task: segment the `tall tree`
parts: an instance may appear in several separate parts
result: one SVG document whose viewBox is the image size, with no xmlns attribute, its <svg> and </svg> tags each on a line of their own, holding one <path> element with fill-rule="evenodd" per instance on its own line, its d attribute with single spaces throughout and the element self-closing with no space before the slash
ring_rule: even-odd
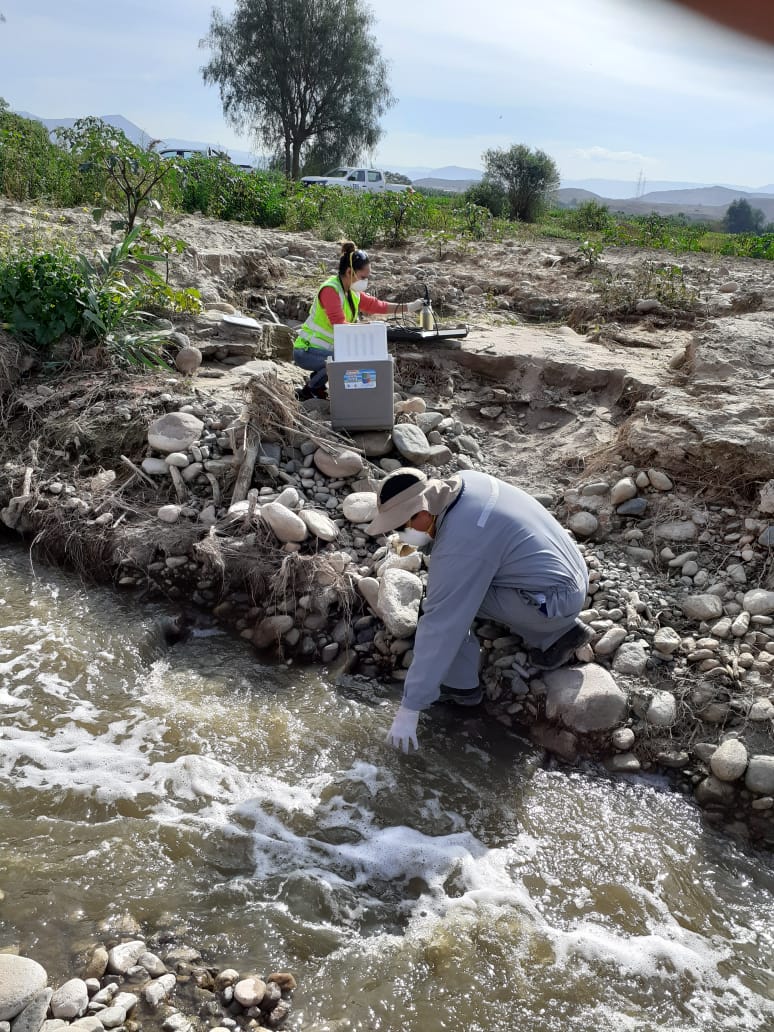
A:
<svg viewBox="0 0 774 1032">
<path fill-rule="evenodd" d="M 500 186 L 507 195 L 510 218 L 522 221 L 533 221 L 545 205 L 549 196 L 559 185 L 560 180 L 558 168 L 552 158 L 540 149 L 532 150 L 523 143 L 507 149 L 492 149 L 485 151 L 482 157 L 485 169 L 485 180 Z"/>
<path fill-rule="evenodd" d="M 730 203 L 723 220 L 723 226 L 726 232 L 734 234 L 739 233 L 750 233 L 757 234 L 762 231 L 765 216 L 762 210 L 752 208 L 749 202 L 745 199 L 740 198 Z"/>
<path fill-rule="evenodd" d="M 316 144 L 326 151 L 334 140 L 341 155 L 360 154 L 374 147 L 382 134 L 378 121 L 394 101 L 387 83 L 387 68 L 373 34 L 374 16 L 362 0 L 238 0 L 230 18 L 214 9 L 208 35 L 199 44 L 211 51 L 211 59 L 202 69 L 204 81 L 218 86 L 226 119 L 237 129 L 250 130 L 270 150 L 282 149 L 286 174 L 298 179 L 304 152 Z"/>
</svg>

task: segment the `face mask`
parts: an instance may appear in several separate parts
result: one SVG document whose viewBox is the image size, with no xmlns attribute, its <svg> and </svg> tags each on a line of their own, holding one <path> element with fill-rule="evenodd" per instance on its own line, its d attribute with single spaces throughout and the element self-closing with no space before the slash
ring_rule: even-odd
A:
<svg viewBox="0 0 774 1032">
<path fill-rule="evenodd" d="M 360 292 L 365 291 L 368 285 L 368 279 L 360 279 L 352 283 L 351 289 L 359 293 Z"/>
<path fill-rule="evenodd" d="M 402 543 L 409 545 L 417 549 L 421 549 L 428 546 L 433 540 L 430 534 L 413 528 L 407 528 L 397 532 L 397 536 Z"/>
</svg>

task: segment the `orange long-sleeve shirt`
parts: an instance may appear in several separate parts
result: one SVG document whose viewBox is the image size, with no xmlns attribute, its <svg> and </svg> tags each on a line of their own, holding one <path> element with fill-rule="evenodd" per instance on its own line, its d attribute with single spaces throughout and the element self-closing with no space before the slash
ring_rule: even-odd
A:
<svg viewBox="0 0 774 1032">
<path fill-rule="evenodd" d="M 332 325 L 346 323 L 343 307 L 338 292 L 332 287 L 323 287 L 319 294 L 320 301 Z M 359 307 L 361 312 L 368 314 L 388 314 L 388 302 L 382 301 L 370 294 L 361 291 L 359 295 L 360 301 Z"/>
</svg>

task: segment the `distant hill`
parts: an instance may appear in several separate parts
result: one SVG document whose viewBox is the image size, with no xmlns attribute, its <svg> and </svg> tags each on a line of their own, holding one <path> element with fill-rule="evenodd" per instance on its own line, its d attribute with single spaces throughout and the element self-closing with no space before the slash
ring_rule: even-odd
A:
<svg viewBox="0 0 774 1032">
<path fill-rule="evenodd" d="M 760 195 L 747 191 L 720 186 L 710 186 L 694 189 L 649 192 L 635 199 L 641 203 L 675 204 L 708 206 L 721 205 L 727 206 L 733 201 L 741 197 L 747 199 L 751 204 L 759 198 L 763 200 L 770 199 L 765 195 Z"/>
<path fill-rule="evenodd" d="M 419 188 L 435 189 L 449 192 L 462 193 L 471 186 L 480 181 L 479 179 L 447 179 L 441 178 L 429 177 L 413 180 L 413 186 Z"/>
<path fill-rule="evenodd" d="M 414 182 L 430 179 L 439 179 L 452 181 L 463 180 L 469 182 L 476 182 L 483 178 L 483 174 L 481 170 L 455 166 L 446 166 L 439 168 L 403 166 L 379 162 L 379 167 L 389 167 L 391 170 L 405 175 Z"/>
<path fill-rule="evenodd" d="M 434 169 L 427 175 L 431 178 L 435 178 L 449 180 L 465 180 L 471 182 L 475 182 L 480 181 L 483 177 L 483 172 L 480 170 L 454 166 L 447 166 L 440 168 Z"/>
<path fill-rule="evenodd" d="M 154 139 L 143 130 L 127 119 L 120 115 L 102 115 L 98 117 L 104 122 L 121 130 L 133 144 L 145 147 Z M 46 118 L 24 111 L 16 112 L 23 117 L 38 121 L 45 125 L 50 132 L 57 128 L 71 128 L 79 118 L 72 117 L 62 118 Z"/>
<path fill-rule="evenodd" d="M 637 197 L 638 184 L 635 180 L 583 179 L 573 180 L 562 178 L 561 185 L 562 189 L 580 188 L 593 192 L 599 196 L 615 199 L 642 199 Z M 712 184 L 694 182 L 647 180 L 643 184 L 649 194 L 655 192 L 688 190 L 704 188 Z M 765 189 L 758 191 L 750 187 L 737 184 L 719 184 L 733 190 L 741 190 L 749 193 L 766 192 Z"/>
<path fill-rule="evenodd" d="M 224 147 L 213 141 L 194 141 L 176 138 L 159 139 L 158 149 L 170 148 L 168 149 L 205 150 L 209 147 L 225 151 L 235 164 L 248 164 L 256 166 L 260 163 L 254 155 L 248 152 Z M 155 138 L 122 115 L 101 115 L 97 117 L 104 122 L 121 130 L 131 142 L 138 146 L 147 147 Z M 25 111 L 17 111 L 23 117 L 39 121 L 45 125 L 50 132 L 59 127 L 71 128 L 79 118 L 44 118 Z"/>
<path fill-rule="evenodd" d="M 574 206 L 591 201 L 595 201 L 598 203 L 613 203 L 610 199 L 605 200 L 600 195 L 589 190 L 575 187 L 562 187 L 556 191 L 555 196 L 558 203 L 563 206 Z"/>
<path fill-rule="evenodd" d="M 666 216 L 681 214 L 698 221 L 720 221 L 724 216 L 730 203 L 737 199 L 746 199 L 752 207 L 762 210 L 767 221 L 774 221 L 774 195 L 753 194 L 726 188 L 709 187 L 702 190 L 654 192 L 641 198 L 627 199 L 604 197 L 585 190 L 562 188 L 555 193 L 557 203 L 562 207 L 574 207 L 591 200 L 608 207 L 611 211 L 631 215 L 641 215 L 653 212 Z M 703 200 L 713 200 L 717 203 L 699 203 Z M 681 196 L 677 204 L 674 199 Z M 698 197 L 698 202 L 690 200 Z"/>
</svg>

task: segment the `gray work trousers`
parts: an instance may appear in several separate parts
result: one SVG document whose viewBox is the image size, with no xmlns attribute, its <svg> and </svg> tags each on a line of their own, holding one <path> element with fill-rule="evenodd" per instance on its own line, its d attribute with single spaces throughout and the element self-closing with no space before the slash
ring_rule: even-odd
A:
<svg viewBox="0 0 774 1032">
<path fill-rule="evenodd" d="M 528 647 L 545 650 L 571 629 L 584 604 L 586 596 L 586 587 L 566 591 L 552 597 L 551 611 L 559 614 L 548 617 L 542 613 L 536 604 L 527 600 L 523 594 L 513 589 L 491 587 L 484 599 L 477 616 L 504 625 L 520 636 Z M 442 683 L 450 688 L 465 690 L 475 688 L 479 682 L 480 643 L 473 632 L 469 631 L 442 679 Z"/>
</svg>

